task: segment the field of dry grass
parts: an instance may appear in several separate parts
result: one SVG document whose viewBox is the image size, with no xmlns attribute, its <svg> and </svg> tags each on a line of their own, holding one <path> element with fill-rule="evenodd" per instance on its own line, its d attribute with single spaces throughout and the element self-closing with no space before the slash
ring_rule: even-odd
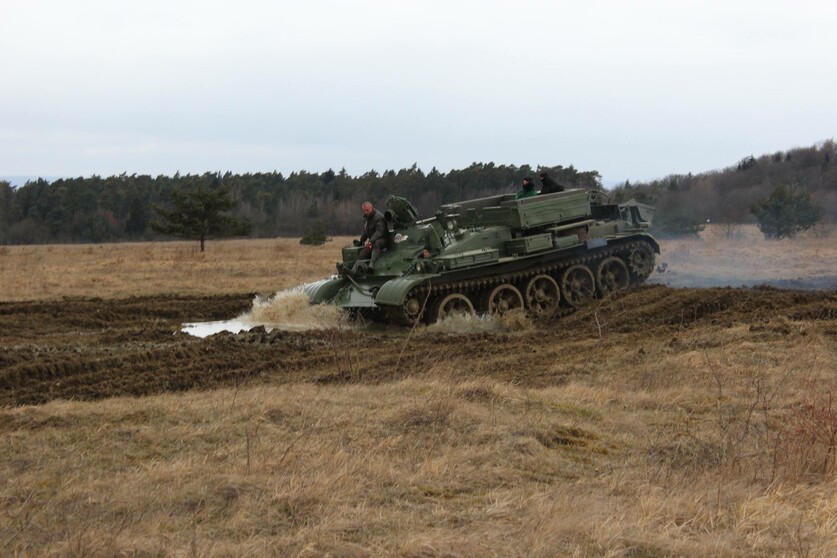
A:
<svg viewBox="0 0 837 558">
<path fill-rule="evenodd" d="M 46 358 L 45 380 L 62 365 L 58 340 L 62 324 L 78 324 L 62 336 L 91 345 L 89 358 L 61 382 L 84 382 L 110 371 L 118 379 L 119 351 L 130 347 L 141 361 L 153 357 L 161 383 L 212 351 L 235 350 L 237 360 L 260 354 L 246 374 L 217 389 L 200 389 L 200 370 L 185 392 L 83 401 L 62 400 L 1 408 L 0 545 L 5 555 L 32 556 L 812 556 L 837 556 L 837 345 L 837 295 L 727 290 L 687 291 L 652 286 L 558 320 L 501 333 L 370 332 L 364 329 L 267 337 L 257 334 L 179 341 L 169 351 L 171 319 L 161 325 L 118 325 L 115 311 L 102 306 L 103 319 L 60 316 L 53 303 L 39 320 L 56 320 L 41 340 L 0 320 L 0 337 L 9 356 L 0 358 L 0 386 L 15 394 L 10 374 L 26 369 L 24 358 Z M 203 256 L 184 243 L 87 246 L 7 247 L 0 250 L 0 301 L 55 300 L 63 296 L 121 298 L 139 294 L 270 293 L 330 273 L 341 243 L 303 248 L 294 240 L 212 242 Z M 730 242 L 711 238 L 666 244 L 661 262 L 670 262 L 659 278 L 734 273 L 748 256 L 774 262 L 770 270 L 799 264 L 787 261 L 788 243 Z M 836 253 L 826 238 L 791 241 L 811 255 L 814 276 L 835 276 Z M 4 305 L 7 316 L 39 305 Z M 703 264 L 675 254 L 710 254 Z"/>
<path fill-rule="evenodd" d="M 332 274 L 342 246 L 349 244 L 351 237 L 338 237 L 319 247 L 303 246 L 293 238 L 209 241 L 206 252 L 200 253 L 195 242 L 161 242 L 82 245 L 0 246 L 0 301 L 55 299 L 67 296 L 119 298 L 166 293 L 190 294 L 253 293 L 269 294 Z M 837 288 L 837 242 L 827 229 L 780 242 L 765 240 L 755 226 L 739 226 L 728 239 L 721 225 L 710 225 L 701 237 L 662 241 L 662 255 L 657 262 L 665 265 L 665 271 L 652 276 L 652 281 L 677 287 L 746 286 L 769 282 L 790 283 L 784 286 L 808 288 L 810 284 L 828 288 Z M 801 278 L 808 279 L 808 284 L 794 285 Z"/>
<path fill-rule="evenodd" d="M 339 238 L 319 247 L 301 246 L 297 239 L 269 239 L 209 241 L 205 252 L 201 254 L 196 243 L 186 241 L 84 245 L 9 246 L 0 247 L 0 301 L 52 299 L 68 296 L 76 296 L 117 298 L 163 293 L 206 294 L 256 292 L 268 294 L 334 273 L 334 264 L 339 258 L 341 246 L 349 243 L 350 238 Z"/>
</svg>

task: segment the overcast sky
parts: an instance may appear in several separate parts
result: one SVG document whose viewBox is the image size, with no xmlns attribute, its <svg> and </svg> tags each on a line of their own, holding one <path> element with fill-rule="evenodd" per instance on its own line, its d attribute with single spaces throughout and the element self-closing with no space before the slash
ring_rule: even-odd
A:
<svg viewBox="0 0 837 558">
<path fill-rule="evenodd" d="M 345 169 L 351 174 L 417 166 L 445 171 L 478 161 L 502 164 L 573 165 L 582 170 L 598 170 L 607 182 L 653 179 L 674 173 L 700 172 L 727 167 L 741 158 L 811 144 L 837 136 L 837 1 L 445 1 L 89 0 L 0 0 L 0 175 L 68 176 L 272 171 Z"/>
</svg>

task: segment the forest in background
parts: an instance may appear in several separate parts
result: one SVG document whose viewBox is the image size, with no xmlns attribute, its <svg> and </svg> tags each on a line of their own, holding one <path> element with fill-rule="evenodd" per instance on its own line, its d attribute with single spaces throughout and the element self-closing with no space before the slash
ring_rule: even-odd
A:
<svg viewBox="0 0 837 558">
<path fill-rule="evenodd" d="M 328 234 L 356 234 L 360 229 L 360 204 L 367 199 L 382 207 L 390 194 L 409 198 L 422 216 L 430 216 L 440 204 L 518 190 L 522 179 L 544 170 L 566 187 L 602 189 L 600 174 L 596 170 L 580 171 L 571 166 L 538 167 L 474 163 L 464 169 L 443 173 L 434 168 L 426 174 L 415 165 L 401 170 L 372 171 L 353 177 L 344 170 L 313 173 L 302 170 L 285 176 L 280 172 L 239 174 L 211 172 L 198 175 L 150 176 L 125 173 L 105 178 L 99 176 L 30 181 L 18 189 L 0 180 L 0 244 L 18 244 L 146 240 L 161 237 L 153 232 L 149 224 L 156 216 L 153 205 L 168 206 L 173 190 L 211 189 L 226 186 L 238 204 L 232 216 L 250 222 L 253 237 L 298 236 L 320 223 Z M 814 145 L 757 157 L 750 155 L 729 168 L 693 175 L 673 175 L 651 182 L 622 184 L 610 192 L 615 202 L 632 198 L 657 205 L 657 226 L 678 222 L 705 222 L 738 223 L 755 222 L 749 208 L 781 184 L 809 191 L 814 202 L 824 207 L 826 221 L 837 221 L 837 147 L 832 139 Z"/>
<path fill-rule="evenodd" d="M 303 170 L 286 176 L 278 172 L 246 174 L 212 173 L 167 176 L 129 175 L 32 181 L 17 189 L 0 181 L 0 244 L 67 242 L 96 242 L 161 238 L 152 231 L 150 224 L 157 216 L 152 206 L 168 206 L 174 189 L 186 191 L 226 186 L 238 204 L 231 214 L 250 223 L 253 237 L 297 236 L 321 222 L 328 234 L 357 234 L 361 227 L 361 202 L 368 200 L 383 207 L 389 194 L 408 197 L 422 216 L 432 215 L 440 204 L 517 190 L 524 176 L 535 176 L 541 168 L 474 163 L 465 169 L 442 173 L 435 169 L 426 174 L 415 165 L 398 171 L 390 170 L 379 173 L 373 170 L 358 176 L 350 176 L 345 170 L 311 173 Z M 599 174 L 558 166 L 542 168 L 568 187 L 595 188 L 600 186 Z"/>
</svg>

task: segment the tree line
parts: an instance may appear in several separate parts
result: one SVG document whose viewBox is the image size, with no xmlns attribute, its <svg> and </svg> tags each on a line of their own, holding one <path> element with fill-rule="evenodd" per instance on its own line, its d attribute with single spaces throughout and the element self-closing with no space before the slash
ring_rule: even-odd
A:
<svg viewBox="0 0 837 558">
<path fill-rule="evenodd" d="M 286 176 L 279 172 L 234 174 L 229 172 L 166 176 L 130 175 L 31 181 L 17 189 L 0 180 L 0 244 L 124 241 L 164 238 L 169 231 L 152 225 L 161 208 L 166 211 L 183 192 L 226 190 L 233 199 L 227 217 L 247 223 L 250 237 L 299 236 L 317 227 L 329 235 L 356 234 L 360 228 L 360 204 L 367 200 L 382 206 L 390 194 L 409 198 L 422 216 L 431 216 L 440 205 L 466 199 L 516 191 L 525 176 L 535 176 L 543 169 L 567 188 L 602 189 L 598 171 L 580 171 L 571 166 L 540 167 L 479 163 L 444 173 L 434 168 L 426 174 L 414 164 L 409 168 L 351 176 L 344 169 L 313 173 L 302 170 Z M 748 156 L 729 168 L 693 175 L 671 175 L 662 179 L 639 183 L 626 182 L 613 189 L 610 197 L 617 202 L 632 198 L 656 205 L 655 232 L 681 234 L 697 230 L 704 222 L 735 223 L 757 222 L 755 212 L 770 209 L 760 204 L 778 188 L 789 189 L 774 199 L 802 192 L 829 222 L 837 220 L 837 145 L 830 139 L 815 145 L 756 157 Z"/>
<path fill-rule="evenodd" d="M 545 170 L 568 187 L 599 188 L 602 182 L 597 171 L 579 171 L 572 166 L 538 167 L 474 163 L 466 168 L 443 173 L 434 168 L 427 174 L 415 165 L 401 170 L 371 171 L 353 177 L 344 170 L 318 173 L 299 171 L 286 176 L 279 172 L 235 174 L 229 172 L 166 176 L 132 175 L 61 179 L 50 182 L 39 178 L 15 190 L 6 182 L 0 182 L 0 244 L 71 242 L 98 242 L 163 238 L 165 231 L 151 226 L 158 214 L 154 208 L 171 208 L 182 192 L 227 190 L 235 203 L 228 213 L 230 217 L 249 223 L 249 235 L 256 237 L 297 236 L 321 223 L 329 234 L 357 234 L 361 221 L 360 204 L 367 199 L 382 207 L 390 194 L 409 198 L 422 216 L 431 216 L 441 204 L 517 190 L 523 178 Z"/>
</svg>

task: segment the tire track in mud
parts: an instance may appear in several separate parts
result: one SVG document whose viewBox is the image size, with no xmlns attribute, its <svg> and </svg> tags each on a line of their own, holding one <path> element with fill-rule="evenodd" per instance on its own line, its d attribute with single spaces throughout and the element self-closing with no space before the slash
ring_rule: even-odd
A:
<svg viewBox="0 0 837 558">
<path fill-rule="evenodd" d="M 624 332 L 641 331 L 645 328 L 672 326 L 688 328 L 696 324 L 709 323 L 728 327 L 736 323 L 748 323 L 769 320 L 782 316 L 792 320 L 822 320 L 831 321 L 837 319 L 837 292 L 787 291 L 769 287 L 743 288 L 675 289 L 657 285 L 650 285 L 635 289 L 615 293 L 609 300 L 599 301 L 561 320 L 567 326 L 590 324 L 592 315 L 597 314 L 601 320 L 607 320 L 609 331 Z"/>
<path fill-rule="evenodd" d="M 563 318 L 538 322 L 532 330 L 513 333 L 425 333 L 407 336 L 408 329 L 382 332 L 362 328 L 301 332 L 253 330 L 238 334 L 219 334 L 202 339 L 177 332 L 183 322 L 225 319 L 241 314 L 251 306 L 252 295 L 197 297 L 169 295 L 118 300 L 70 299 L 53 302 L 0 303 L 0 407 L 43 403 L 56 399 L 92 400 L 115 396 L 137 396 L 265 382 L 379 383 L 414 375 L 438 374 L 465 379 L 484 376 L 534 387 L 564 383 L 568 374 L 586 373 L 582 364 L 555 365 L 587 360 L 591 347 L 603 332 L 612 336 L 612 344 L 633 354 L 637 339 L 670 338 L 672 329 L 767 324 L 779 319 L 825 322 L 825 333 L 837 337 L 837 293 L 782 291 L 774 289 L 673 289 L 661 286 L 642 286 L 599 301 Z"/>
</svg>

